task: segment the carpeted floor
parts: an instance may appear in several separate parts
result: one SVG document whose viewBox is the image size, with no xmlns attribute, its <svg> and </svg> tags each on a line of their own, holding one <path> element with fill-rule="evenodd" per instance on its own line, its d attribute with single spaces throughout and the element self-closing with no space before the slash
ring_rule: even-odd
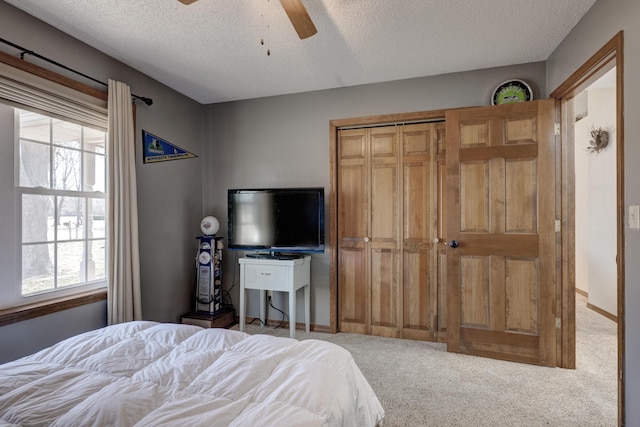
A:
<svg viewBox="0 0 640 427">
<path fill-rule="evenodd" d="M 444 344 L 341 333 L 335 334 L 297 332 L 297 339 L 321 339 L 335 343 L 349 350 L 379 398 L 386 413 L 383 427 L 409 426 L 617 426 L 617 383 L 616 379 L 617 351 L 616 323 L 586 308 L 586 298 L 577 296 L 577 370 L 548 368 L 449 353 Z M 274 329 L 248 325 L 246 331 L 250 333 L 265 333 L 288 337 L 288 329 Z"/>
</svg>

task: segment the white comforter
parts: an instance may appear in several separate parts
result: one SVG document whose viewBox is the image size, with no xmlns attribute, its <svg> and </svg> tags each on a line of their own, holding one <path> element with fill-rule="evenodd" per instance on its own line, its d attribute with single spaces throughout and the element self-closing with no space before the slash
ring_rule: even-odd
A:
<svg viewBox="0 0 640 427">
<path fill-rule="evenodd" d="M 85 333 L 68 339 L 38 353 L 0 366 L 0 425 L 51 425 L 64 427 L 81 426 L 327 426 L 374 426 L 381 423 L 384 412 L 377 398 L 347 350 L 331 343 L 315 340 L 300 341 L 263 335 L 253 335 L 225 329 L 203 329 L 197 326 L 143 322 L 132 322 Z"/>
</svg>

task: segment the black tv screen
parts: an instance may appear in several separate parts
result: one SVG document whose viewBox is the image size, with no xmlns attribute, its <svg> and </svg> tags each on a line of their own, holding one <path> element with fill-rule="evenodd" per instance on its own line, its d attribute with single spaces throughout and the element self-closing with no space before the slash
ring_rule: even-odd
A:
<svg viewBox="0 0 640 427">
<path fill-rule="evenodd" d="M 324 252 L 324 188 L 281 188 L 277 189 L 228 189 L 228 249 L 249 250 L 267 250 L 271 252 Z"/>
</svg>

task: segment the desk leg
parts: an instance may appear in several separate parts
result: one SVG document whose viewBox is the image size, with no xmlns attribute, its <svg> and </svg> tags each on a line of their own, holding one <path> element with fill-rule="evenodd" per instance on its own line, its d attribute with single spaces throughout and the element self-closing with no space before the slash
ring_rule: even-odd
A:
<svg viewBox="0 0 640 427">
<path fill-rule="evenodd" d="M 258 291 L 260 295 L 260 313 L 261 325 L 259 326 L 263 327 L 266 326 L 266 315 L 265 311 L 266 301 L 266 296 L 265 298 L 266 291 L 261 289 Z"/>
<path fill-rule="evenodd" d="M 245 328 L 246 312 L 245 314 L 246 308 L 245 289 L 242 283 L 240 289 L 239 302 L 239 306 L 240 310 L 239 317 L 239 330 L 244 332 Z"/>
<path fill-rule="evenodd" d="M 306 333 L 308 334 L 310 331 L 310 285 L 308 284 L 304 286 L 305 313 L 305 319 Z"/>
<path fill-rule="evenodd" d="M 289 292 L 289 305 L 290 337 L 295 339 L 296 319 L 296 290 L 292 288 Z"/>
</svg>

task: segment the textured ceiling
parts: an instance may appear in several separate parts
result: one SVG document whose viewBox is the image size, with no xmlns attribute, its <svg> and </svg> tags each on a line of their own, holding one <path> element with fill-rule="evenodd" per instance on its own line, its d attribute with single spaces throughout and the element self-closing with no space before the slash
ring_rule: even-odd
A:
<svg viewBox="0 0 640 427">
<path fill-rule="evenodd" d="M 278 0 L 200 0 L 189 6 L 169 0 L 5 0 L 10 3 L 203 104 L 317 90 L 546 60 L 562 40 L 596 0 L 304 0 L 305 5 L 318 30 L 317 34 L 305 40 L 299 39 Z"/>
</svg>

